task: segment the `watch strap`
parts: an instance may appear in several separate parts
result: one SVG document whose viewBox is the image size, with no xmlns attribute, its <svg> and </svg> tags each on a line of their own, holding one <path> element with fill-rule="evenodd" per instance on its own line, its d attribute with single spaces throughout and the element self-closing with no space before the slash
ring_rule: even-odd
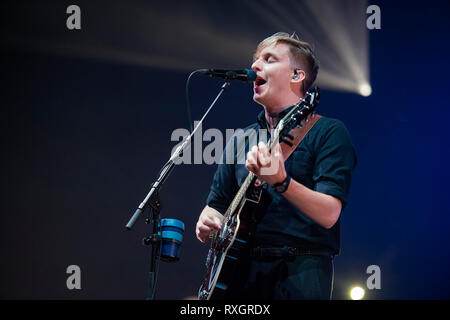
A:
<svg viewBox="0 0 450 320">
<path fill-rule="evenodd" d="M 283 193 L 287 190 L 291 180 L 291 177 L 288 175 L 286 175 L 286 178 L 281 182 L 277 183 L 273 185 L 272 186 L 274 190 L 278 193 Z"/>
</svg>

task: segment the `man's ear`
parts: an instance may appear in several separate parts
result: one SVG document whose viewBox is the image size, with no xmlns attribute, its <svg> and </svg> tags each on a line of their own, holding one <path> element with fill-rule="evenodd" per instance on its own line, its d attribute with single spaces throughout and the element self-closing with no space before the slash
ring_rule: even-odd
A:
<svg viewBox="0 0 450 320">
<path fill-rule="evenodd" d="M 294 69 L 294 74 L 292 78 L 291 82 L 298 83 L 305 80 L 306 76 L 306 74 L 303 70 L 299 69 Z"/>
</svg>

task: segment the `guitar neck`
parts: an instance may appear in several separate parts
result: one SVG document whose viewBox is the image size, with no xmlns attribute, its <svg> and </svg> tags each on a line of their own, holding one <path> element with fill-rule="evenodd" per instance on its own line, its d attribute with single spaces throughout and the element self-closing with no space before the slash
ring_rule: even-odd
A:
<svg viewBox="0 0 450 320">
<path fill-rule="evenodd" d="M 255 174 L 251 172 L 249 172 L 249 173 L 244 181 L 241 186 L 227 210 L 225 214 L 225 219 L 229 220 L 234 213 L 240 204 L 253 180 L 255 176 Z"/>
</svg>

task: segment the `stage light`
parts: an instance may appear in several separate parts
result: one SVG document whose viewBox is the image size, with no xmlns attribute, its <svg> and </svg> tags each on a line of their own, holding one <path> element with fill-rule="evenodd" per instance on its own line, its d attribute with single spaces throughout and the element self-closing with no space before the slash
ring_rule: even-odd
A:
<svg viewBox="0 0 450 320">
<path fill-rule="evenodd" d="M 284 0 L 282 4 L 271 0 L 260 0 L 256 6 L 253 1 L 234 0 L 201 2 L 196 5 L 182 0 L 176 0 L 163 2 L 130 0 L 125 2 L 112 2 L 107 6 L 87 1 L 80 5 L 81 15 L 81 30 L 70 30 L 53 27 L 64 22 L 64 15 L 50 14 L 54 9 L 51 3 L 33 2 L 21 4 L 9 21 L 15 21 L 17 25 L 11 24 L 10 30 L 4 30 L 3 46 L 24 48 L 53 54 L 116 62 L 170 70 L 184 73 L 201 68 L 238 69 L 251 66 L 253 53 L 259 41 L 278 31 L 291 33 L 295 31 L 299 38 L 310 43 L 314 48 L 320 63 L 317 85 L 325 89 L 350 92 L 368 96 L 370 91 L 368 31 L 366 25 L 367 0 Z M 25 16 L 27 21 L 27 29 L 20 25 Z"/>
<path fill-rule="evenodd" d="M 366 97 L 371 95 L 372 91 L 372 89 L 370 85 L 366 83 L 364 83 L 359 86 L 359 92 L 361 95 Z"/>
<path fill-rule="evenodd" d="M 356 93 L 366 96 L 370 95 L 369 74 L 369 56 L 368 33 L 366 26 L 366 18 L 367 0 L 345 0 L 339 1 L 317 0 L 287 0 L 282 7 L 276 2 L 269 0 L 260 0 L 257 6 L 252 5 L 248 8 L 259 16 L 269 25 L 273 26 L 276 30 L 295 31 L 299 38 L 312 44 L 320 61 L 320 69 L 317 79 L 317 84 L 323 88 Z M 368 84 L 363 87 L 361 92 L 361 84 Z"/>
<path fill-rule="evenodd" d="M 365 292 L 364 289 L 358 286 L 356 286 L 352 288 L 350 292 L 350 296 L 352 300 L 361 300 L 364 296 Z"/>
</svg>

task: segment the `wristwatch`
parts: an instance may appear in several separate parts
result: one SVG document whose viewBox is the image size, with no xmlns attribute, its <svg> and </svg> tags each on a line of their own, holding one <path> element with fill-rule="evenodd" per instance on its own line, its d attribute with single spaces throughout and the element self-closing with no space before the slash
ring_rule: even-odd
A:
<svg viewBox="0 0 450 320">
<path fill-rule="evenodd" d="M 281 182 L 277 183 L 271 186 L 277 193 L 283 193 L 287 190 L 291 180 L 291 177 L 288 175 L 286 175 L 286 178 Z"/>
</svg>

